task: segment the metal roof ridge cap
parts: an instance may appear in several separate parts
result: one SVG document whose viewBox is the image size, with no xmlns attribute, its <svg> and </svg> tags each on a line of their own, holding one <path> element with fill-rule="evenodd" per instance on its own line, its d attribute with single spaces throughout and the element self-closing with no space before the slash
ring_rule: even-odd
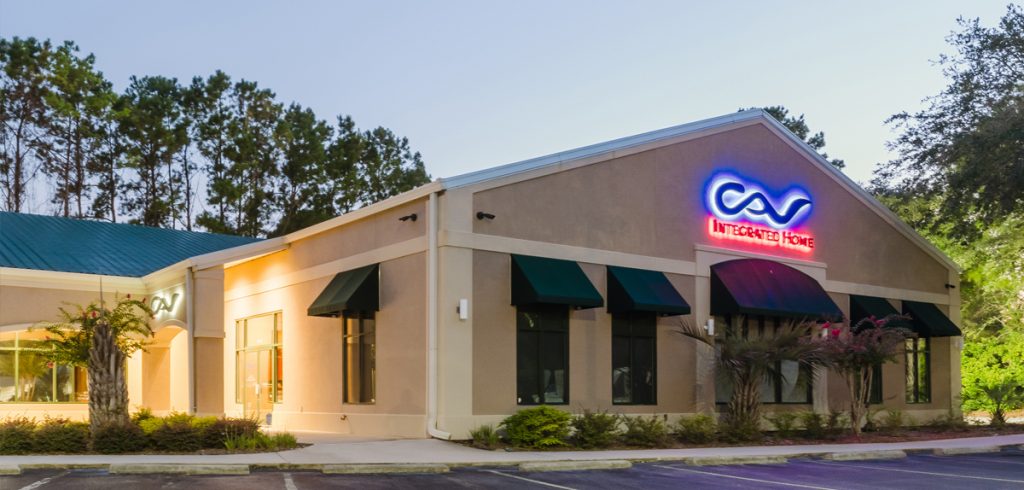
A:
<svg viewBox="0 0 1024 490">
<path fill-rule="evenodd" d="M 452 189 L 519 174 L 551 165 L 572 161 L 607 153 L 611 153 L 673 137 L 681 136 L 749 120 L 767 117 L 762 109 L 756 109 L 737 112 L 659 129 L 540 156 L 439 179 L 446 189 Z"/>
</svg>

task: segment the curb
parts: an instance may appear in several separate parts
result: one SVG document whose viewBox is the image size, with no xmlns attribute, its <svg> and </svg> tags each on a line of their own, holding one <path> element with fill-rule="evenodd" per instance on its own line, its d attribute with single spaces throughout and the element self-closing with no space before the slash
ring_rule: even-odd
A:
<svg viewBox="0 0 1024 490">
<path fill-rule="evenodd" d="M 449 466 L 445 464 L 432 463 L 418 464 L 385 464 L 323 464 L 321 471 L 325 474 L 389 474 L 412 473 L 447 473 L 449 470 Z"/>
<path fill-rule="evenodd" d="M 197 475 L 248 475 L 250 471 L 248 464 L 157 464 L 132 463 L 128 464 L 111 464 L 108 470 L 110 474 L 174 474 Z"/>
<path fill-rule="evenodd" d="M 1001 446 L 984 446 L 982 447 L 967 447 L 945 448 L 937 448 L 933 450 L 933 454 L 939 456 L 965 455 L 972 454 L 996 453 L 1001 451 Z"/>
<path fill-rule="evenodd" d="M 519 464 L 519 471 L 524 472 L 568 471 L 593 470 L 627 469 L 632 467 L 632 462 L 625 460 L 577 460 L 575 461 L 526 462 Z"/>
<path fill-rule="evenodd" d="M 708 466 L 731 465 L 755 465 L 784 464 L 788 462 L 788 458 L 784 456 L 773 456 L 720 456 L 692 457 L 682 458 L 681 461 L 685 464 L 693 466 Z"/>
<path fill-rule="evenodd" d="M 821 459 L 832 461 L 852 461 L 875 460 L 883 460 L 902 459 L 907 457 L 906 451 L 898 450 L 879 450 L 877 451 L 841 452 L 828 453 L 821 455 Z"/>
<path fill-rule="evenodd" d="M 18 465 L 8 465 L 0 465 L 0 475 L 20 475 L 22 471 Z"/>
</svg>

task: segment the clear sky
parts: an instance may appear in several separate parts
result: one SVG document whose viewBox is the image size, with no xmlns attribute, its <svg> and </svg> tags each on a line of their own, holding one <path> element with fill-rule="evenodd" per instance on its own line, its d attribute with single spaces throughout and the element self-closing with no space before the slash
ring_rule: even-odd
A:
<svg viewBox="0 0 1024 490">
<path fill-rule="evenodd" d="M 741 107 L 781 104 L 805 116 L 812 129 L 825 131 L 829 155 L 847 160 L 847 173 L 860 182 L 867 181 L 875 164 L 888 158 L 884 143 L 893 136 L 883 119 L 897 111 L 917 109 L 923 97 L 939 92 L 945 81 L 932 60 L 950 50 L 944 39 L 954 29 L 957 16 L 976 17 L 993 26 L 1005 10 L 1006 1 L 858 1 L 854 2 L 674 1 L 361 1 L 90 1 L 0 0 L 0 35 L 74 40 L 98 58 L 98 67 L 122 90 L 131 75 L 166 75 L 185 80 L 221 69 L 236 78 L 252 79 L 277 92 L 279 100 L 311 106 L 324 120 L 350 113 L 361 128 L 384 125 L 409 138 L 433 177 L 444 177 L 731 112 Z"/>
</svg>

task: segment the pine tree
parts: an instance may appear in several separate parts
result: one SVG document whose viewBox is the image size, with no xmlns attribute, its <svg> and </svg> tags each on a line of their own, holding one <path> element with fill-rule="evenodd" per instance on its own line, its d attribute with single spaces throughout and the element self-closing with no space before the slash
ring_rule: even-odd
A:
<svg viewBox="0 0 1024 490">
<path fill-rule="evenodd" d="M 46 72 L 49 66 L 52 49 L 49 41 L 39 42 L 34 38 L 20 39 L 16 37 L 11 40 L 0 39 L 0 121 L 0 191 L 3 209 L 21 213 L 28 197 L 29 184 L 37 175 L 41 165 L 37 157 L 43 139 L 42 128 L 45 118 Z"/>
</svg>

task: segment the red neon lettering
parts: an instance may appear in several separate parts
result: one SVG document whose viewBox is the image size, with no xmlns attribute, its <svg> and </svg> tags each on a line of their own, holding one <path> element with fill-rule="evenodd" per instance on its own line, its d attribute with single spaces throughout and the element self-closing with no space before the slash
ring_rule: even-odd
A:
<svg viewBox="0 0 1024 490">
<path fill-rule="evenodd" d="M 767 247 L 780 247 L 795 250 L 809 254 L 815 247 L 814 238 L 808 234 L 788 231 L 778 231 L 767 227 L 745 223 L 735 223 L 723 222 L 713 217 L 708 217 L 708 232 L 711 237 L 744 242 Z"/>
</svg>

